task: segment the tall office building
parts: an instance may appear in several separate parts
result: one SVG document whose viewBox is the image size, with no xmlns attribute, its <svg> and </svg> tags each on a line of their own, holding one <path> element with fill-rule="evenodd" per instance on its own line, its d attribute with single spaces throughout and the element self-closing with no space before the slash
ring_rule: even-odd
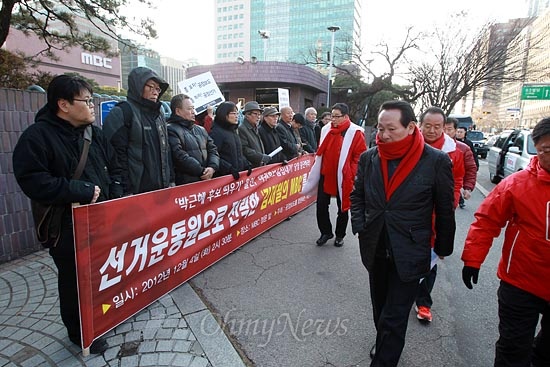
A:
<svg viewBox="0 0 550 367">
<path fill-rule="evenodd" d="M 343 50 L 351 50 L 354 44 L 360 44 L 361 28 L 361 0 L 305 0 L 300 2 L 287 0 L 216 0 L 216 63 L 236 61 L 239 56 L 247 60 L 294 62 L 312 64 L 318 61 L 321 68 L 326 68 L 327 55 L 330 51 L 332 33 L 326 28 L 337 25 L 339 29 L 335 34 L 334 48 L 334 64 L 344 64 L 352 59 L 348 51 L 347 55 Z"/>
<path fill-rule="evenodd" d="M 531 17 L 535 17 L 541 15 L 545 10 L 546 9 L 550 7 L 550 0 L 527 0 L 528 8 L 528 16 Z"/>
</svg>

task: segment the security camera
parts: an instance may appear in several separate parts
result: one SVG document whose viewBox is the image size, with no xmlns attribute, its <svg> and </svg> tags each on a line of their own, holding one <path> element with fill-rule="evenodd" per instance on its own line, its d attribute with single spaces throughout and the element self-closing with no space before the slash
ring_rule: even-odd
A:
<svg viewBox="0 0 550 367">
<path fill-rule="evenodd" d="M 263 38 L 266 39 L 270 37 L 270 32 L 266 30 L 258 30 L 259 35 Z"/>
</svg>

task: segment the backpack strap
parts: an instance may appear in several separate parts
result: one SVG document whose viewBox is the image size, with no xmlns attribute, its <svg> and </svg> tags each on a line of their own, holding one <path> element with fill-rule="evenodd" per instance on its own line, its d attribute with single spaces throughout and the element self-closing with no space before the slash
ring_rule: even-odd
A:
<svg viewBox="0 0 550 367">
<path fill-rule="evenodd" d="M 132 108 L 128 102 L 126 101 L 122 101 L 118 103 L 117 102 L 116 106 L 120 107 L 123 113 L 124 123 L 125 127 L 130 127 L 132 120 L 133 116 L 133 112 Z"/>
</svg>

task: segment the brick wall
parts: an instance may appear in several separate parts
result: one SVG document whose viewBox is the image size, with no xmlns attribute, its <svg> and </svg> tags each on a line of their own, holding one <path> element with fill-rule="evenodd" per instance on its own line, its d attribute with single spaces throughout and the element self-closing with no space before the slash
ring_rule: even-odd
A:
<svg viewBox="0 0 550 367">
<path fill-rule="evenodd" d="M 9 261 L 39 250 L 42 246 L 37 242 L 33 229 L 33 221 L 30 209 L 30 201 L 23 193 L 17 184 L 13 174 L 12 157 L 13 149 L 20 135 L 34 120 L 35 112 L 46 103 L 46 95 L 43 93 L 0 88 L 0 264 Z"/>
<path fill-rule="evenodd" d="M 46 97 L 45 93 L 0 88 L 0 264 L 10 261 L 42 249 L 34 234 L 34 225 L 30 208 L 30 201 L 20 189 L 13 174 L 12 157 L 13 149 L 22 132 L 33 122 L 35 114 L 46 102 Z M 97 120 L 99 118 L 99 102 L 107 99 L 96 99 L 95 107 Z"/>
</svg>

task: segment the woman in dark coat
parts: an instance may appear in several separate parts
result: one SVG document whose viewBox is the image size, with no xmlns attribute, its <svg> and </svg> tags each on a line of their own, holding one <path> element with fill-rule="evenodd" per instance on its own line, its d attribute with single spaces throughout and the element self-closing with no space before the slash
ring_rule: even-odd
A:
<svg viewBox="0 0 550 367">
<path fill-rule="evenodd" d="M 217 147 L 220 158 L 220 162 L 219 169 L 216 173 L 216 177 L 232 174 L 235 179 L 239 179 L 239 171 L 248 170 L 248 174 L 251 174 L 252 165 L 243 155 L 241 143 L 237 130 L 238 126 L 238 113 L 236 105 L 232 102 L 224 102 L 218 106 L 210 135 Z"/>
</svg>

